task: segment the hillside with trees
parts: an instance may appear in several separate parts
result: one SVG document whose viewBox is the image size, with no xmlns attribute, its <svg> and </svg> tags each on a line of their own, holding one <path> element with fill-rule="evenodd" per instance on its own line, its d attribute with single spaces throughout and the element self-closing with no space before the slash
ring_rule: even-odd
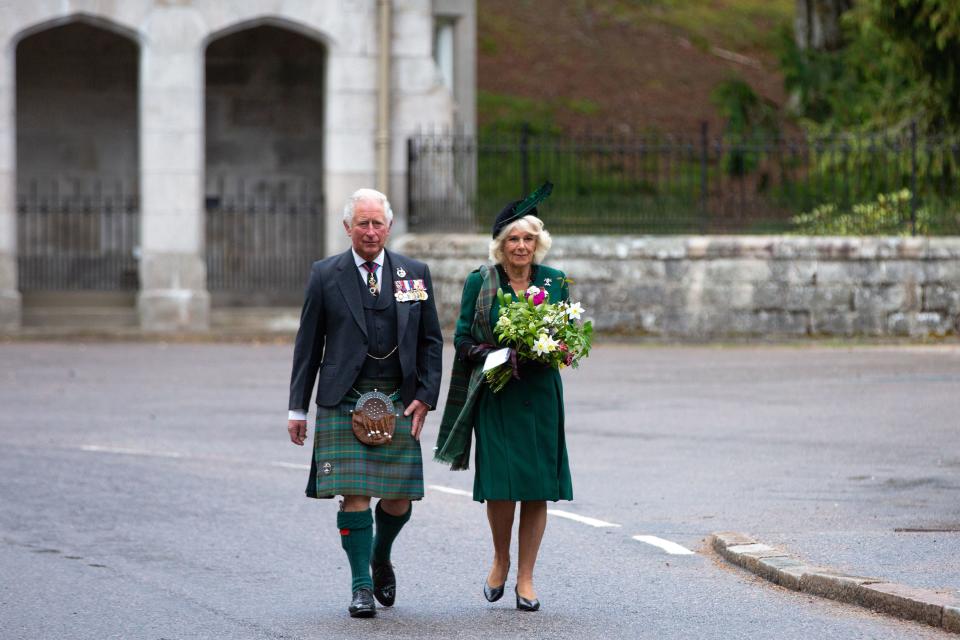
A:
<svg viewBox="0 0 960 640">
<path fill-rule="evenodd" d="M 478 72 L 480 125 L 530 122 L 540 129 L 570 132 L 606 128 L 622 132 L 696 130 L 704 119 L 715 125 L 728 120 L 730 105 L 739 97 L 774 110 L 783 122 L 829 130 L 879 130 L 917 122 L 924 132 L 956 132 L 960 126 L 960 3 L 955 0 L 555 0 L 480 0 L 478 7 Z"/>
<path fill-rule="evenodd" d="M 725 80 L 742 80 L 764 101 L 779 107 L 787 101 L 778 56 L 781 39 L 792 30 L 794 0 L 716 0 L 709 2 L 690 0 L 478 0 L 478 59 L 479 109 L 481 125 L 509 125 L 524 120 L 541 129 L 557 129 L 569 132 L 610 129 L 620 132 L 667 131 L 696 131 L 704 119 L 718 126 L 723 119 L 710 95 Z"/>
<path fill-rule="evenodd" d="M 944 0 L 478 0 L 478 107 L 480 131 L 476 146 L 478 211 L 491 211 L 506 198 L 522 196 L 533 184 L 548 177 L 561 183 L 551 201 L 554 225 L 567 232 L 720 233 L 798 233 L 814 235 L 959 234 L 960 226 L 960 1 Z M 462 153 L 472 162 L 474 150 L 426 142 L 422 156 Z M 450 205 L 438 201 L 438 212 Z"/>
</svg>

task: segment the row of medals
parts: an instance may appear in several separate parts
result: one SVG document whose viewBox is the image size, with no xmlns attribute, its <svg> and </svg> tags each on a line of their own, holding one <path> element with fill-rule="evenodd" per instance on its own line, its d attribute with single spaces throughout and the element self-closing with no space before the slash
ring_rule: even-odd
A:
<svg viewBox="0 0 960 640">
<path fill-rule="evenodd" d="M 418 300 L 423 301 L 428 299 L 427 291 L 422 289 L 413 289 L 406 291 L 398 291 L 394 293 L 395 299 L 399 302 L 405 302 Z M 367 280 L 370 293 L 375 296 L 378 295 L 379 291 L 375 275 L 370 273 Z M 406 274 L 405 270 L 401 268 L 397 268 L 396 273 L 398 277 L 403 278 Z"/>
<path fill-rule="evenodd" d="M 420 300 L 422 301 L 428 299 L 427 291 L 422 289 L 413 289 L 408 291 L 399 291 L 395 292 L 395 299 L 399 302 L 404 302 Z M 401 268 L 397 268 L 396 273 L 399 278 L 404 278 L 406 274 L 405 270 Z"/>
</svg>

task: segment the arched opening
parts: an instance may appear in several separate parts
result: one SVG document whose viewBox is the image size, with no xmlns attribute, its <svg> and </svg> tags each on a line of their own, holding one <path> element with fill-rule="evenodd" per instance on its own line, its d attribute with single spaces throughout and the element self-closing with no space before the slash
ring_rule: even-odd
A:
<svg viewBox="0 0 960 640">
<path fill-rule="evenodd" d="M 322 255 L 324 198 L 324 119 L 326 51 L 322 44 L 294 31 L 267 23 L 229 33 L 210 42 L 205 55 L 206 85 L 206 254 L 208 285 L 214 306 L 249 306 L 299 301 L 310 263 Z"/>
<path fill-rule="evenodd" d="M 71 299 L 109 301 L 131 309 L 138 284 L 136 252 L 139 236 L 138 84 L 139 45 L 135 40 L 79 18 L 32 33 L 18 42 L 16 49 L 16 142 L 19 286 L 24 295 L 25 323 L 29 318 L 33 300 L 43 307 L 53 300 L 56 307 Z"/>
</svg>

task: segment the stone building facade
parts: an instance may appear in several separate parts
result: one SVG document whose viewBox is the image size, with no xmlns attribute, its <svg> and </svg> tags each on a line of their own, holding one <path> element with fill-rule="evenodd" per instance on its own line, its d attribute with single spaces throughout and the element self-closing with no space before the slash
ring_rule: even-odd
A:
<svg viewBox="0 0 960 640">
<path fill-rule="evenodd" d="M 265 288 L 278 278 L 302 278 L 306 267 L 281 261 L 287 253 L 305 261 L 342 249 L 341 208 L 346 196 L 360 186 L 375 186 L 389 193 L 403 231 L 407 137 L 421 128 L 457 127 L 470 134 L 475 128 L 475 0 L 16 0 L 0 4 L 0 261 L 0 328 L 19 327 L 24 299 L 35 289 L 126 290 L 135 302 L 141 327 L 150 331 L 205 329 L 218 289 L 230 300 L 230 274 L 240 272 Z M 243 264 L 236 247 L 262 260 Z M 116 254 L 116 261 L 96 261 L 95 251 Z"/>
</svg>

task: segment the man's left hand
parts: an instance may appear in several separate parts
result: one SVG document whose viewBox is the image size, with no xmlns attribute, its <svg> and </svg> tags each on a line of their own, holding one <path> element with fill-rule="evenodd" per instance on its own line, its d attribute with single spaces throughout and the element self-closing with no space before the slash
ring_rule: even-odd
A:
<svg viewBox="0 0 960 640">
<path fill-rule="evenodd" d="M 409 416 L 413 414 L 411 434 L 414 439 L 419 441 L 420 434 L 424 424 L 429 408 L 425 403 L 415 399 L 404 411 L 404 416 Z"/>
</svg>

